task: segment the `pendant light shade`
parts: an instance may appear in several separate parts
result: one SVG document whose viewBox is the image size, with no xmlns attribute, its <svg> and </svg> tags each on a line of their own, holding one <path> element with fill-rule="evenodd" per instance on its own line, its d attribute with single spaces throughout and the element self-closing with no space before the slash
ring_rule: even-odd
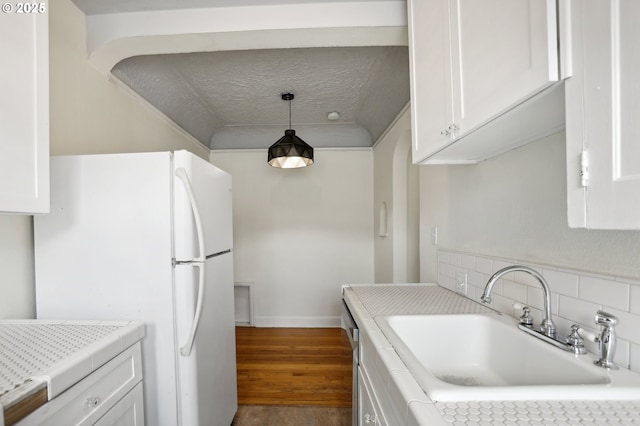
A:
<svg viewBox="0 0 640 426">
<path fill-rule="evenodd" d="M 295 134 L 295 130 L 291 129 L 291 101 L 295 96 L 290 93 L 282 94 L 282 99 L 289 102 L 289 129 L 285 130 L 284 136 L 274 143 L 268 150 L 268 162 L 271 166 L 281 168 L 297 168 L 309 166 L 314 163 L 314 149 Z"/>
</svg>

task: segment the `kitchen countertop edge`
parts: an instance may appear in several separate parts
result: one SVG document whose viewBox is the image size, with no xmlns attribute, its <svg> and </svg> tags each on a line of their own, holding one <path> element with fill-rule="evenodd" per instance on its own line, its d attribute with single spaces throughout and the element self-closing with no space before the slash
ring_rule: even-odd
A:
<svg viewBox="0 0 640 426">
<path fill-rule="evenodd" d="M 64 320 L 0 320 L 0 325 L 34 325 L 39 324 L 61 326 L 75 326 L 79 325 L 88 326 L 112 326 L 118 328 L 104 337 L 78 348 L 72 355 L 59 359 L 48 368 L 29 377 L 24 384 L 13 389 L 0 396 L 0 407 L 3 413 L 24 403 L 30 396 L 46 387 L 48 402 L 96 370 L 123 351 L 143 338 L 146 333 L 144 323 L 140 321 L 86 321 Z M 44 403 L 30 407 L 29 412 L 33 411 Z M 4 414 L 0 422 L 0 426 L 4 424 Z"/>
</svg>

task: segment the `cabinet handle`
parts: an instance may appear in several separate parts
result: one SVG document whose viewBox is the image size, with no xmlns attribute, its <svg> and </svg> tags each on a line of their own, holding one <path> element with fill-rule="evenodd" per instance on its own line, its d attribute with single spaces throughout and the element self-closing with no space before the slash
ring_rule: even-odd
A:
<svg viewBox="0 0 640 426">
<path fill-rule="evenodd" d="M 364 423 L 367 424 L 373 424 L 376 422 L 377 416 L 375 415 L 365 414 L 364 417 Z"/>
<path fill-rule="evenodd" d="M 439 133 L 443 136 L 449 136 L 450 134 L 449 130 L 445 129 L 444 129 Z"/>
<path fill-rule="evenodd" d="M 450 125 L 448 129 L 451 132 L 455 132 L 459 130 L 459 126 L 454 123 Z"/>
<path fill-rule="evenodd" d="M 98 406 L 100 402 L 101 401 L 99 397 L 88 397 L 85 402 L 85 405 L 88 407 L 93 408 Z"/>
</svg>

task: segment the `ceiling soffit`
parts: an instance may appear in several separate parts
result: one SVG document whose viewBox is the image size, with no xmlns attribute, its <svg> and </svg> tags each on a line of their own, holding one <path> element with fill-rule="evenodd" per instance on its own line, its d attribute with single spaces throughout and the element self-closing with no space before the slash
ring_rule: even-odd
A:
<svg viewBox="0 0 640 426">
<path fill-rule="evenodd" d="M 115 64 L 126 58 L 140 55 L 235 50 L 278 48 L 347 46 L 371 46 L 408 45 L 406 2 L 395 0 L 385 1 L 345 1 L 290 4 L 252 5 L 233 7 L 216 7 L 192 9 L 179 9 L 180 3 L 176 3 L 176 10 L 147 11 L 90 15 L 86 17 L 87 35 L 87 54 L 90 60 L 98 69 L 107 74 Z M 239 0 L 238 4 L 248 3 Z"/>
<path fill-rule="evenodd" d="M 347 1 L 239 0 L 230 3 L 226 0 L 195 0 L 150 2 L 146 0 L 127 1 L 113 0 L 103 14 L 87 14 L 87 53 L 91 62 L 103 73 L 114 75 L 202 143 L 213 148 L 260 148 L 279 138 L 288 119 L 288 105 L 279 98 L 283 91 L 294 91 L 293 125 L 305 140 L 314 146 L 370 146 L 409 101 L 406 2 L 402 0 Z M 337 110 L 342 116 L 335 122 L 327 122 L 326 113 Z M 94 0 L 73 0 L 81 7 L 98 7 Z M 195 9 L 185 8 L 195 3 L 214 6 Z M 168 9 L 175 5 L 174 10 L 150 10 L 160 3 Z"/>
</svg>

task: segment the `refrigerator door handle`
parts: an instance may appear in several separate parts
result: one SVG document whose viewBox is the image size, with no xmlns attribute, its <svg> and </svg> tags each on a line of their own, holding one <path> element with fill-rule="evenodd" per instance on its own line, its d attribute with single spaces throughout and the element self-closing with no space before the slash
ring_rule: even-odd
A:
<svg viewBox="0 0 640 426">
<path fill-rule="evenodd" d="M 204 235 L 200 215 L 189 178 L 184 168 L 177 168 L 175 174 L 183 183 L 190 202 L 195 222 L 198 240 L 199 256 L 192 260 L 193 264 L 199 268 L 199 273 L 198 294 L 195 312 L 188 340 L 180 349 L 180 355 L 187 357 L 190 355 L 199 324 L 202 311 L 202 306 L 204 301 L 205 281 L 205 258 Z"/>
</svg>

